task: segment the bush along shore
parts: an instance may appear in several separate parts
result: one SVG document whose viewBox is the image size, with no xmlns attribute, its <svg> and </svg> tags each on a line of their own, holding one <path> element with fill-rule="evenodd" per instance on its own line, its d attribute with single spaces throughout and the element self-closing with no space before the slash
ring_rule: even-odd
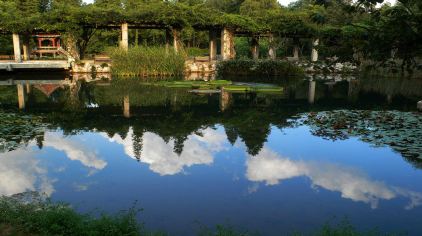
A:
<svg viewBox="0 0 422 236">
<path fill-rule="evenodd" d="M 184 73 L 185 56 L 183 52 L 177 53 L 171 48 L 166 49 L 165 47 L 152 47 L 136 46 L 128 49 L 128 51 L 120 48 L 110 48 L 106 51 L 112 60 L 112 73 L 117 76 L 126 77 L 140 76 L 141 77 L 159 77 L 182 76 Z"/>
<path fill-rule="evenodd" d="M 21 236 L 55 235 L 78 236 L 116 236 L 120 235 L 131 236 L 163 236 L 168 234 L 161 232 L 152 232 L 145 230 L 144 226 L 137 221 L 137 215 L 141 211 L 134 207 L 127 211 L 123 211 L 116 215 L 101 214 L 98 218 L 88 214 L 82 214 L 78 213 L 68 205 L 63 203 L 54 203 L 43 198 L 35 193 L 29 193 L 19 194 L 12 197 L 0 197 L 0 235 L 11 236 Z M 326 224 L 316 231 L 307 235 L 323 236 L 366 235 L 396 235 L 381 233 L 377 230 L 373 230 L 365 232 L 358 231 L 345 219 L 336 224 Z M 196 234 L 199 236 L 243 236 L 262 235 L 255 232 L 253 233 L 239 230 L 227 225 L 219 225 L 211 228 L 201 226 Z M 305 235 L 298 232 L 290 235 Z M 284 232 L 279 235 L 286 235 Z"/>
<path fill-rule="evenodd" d="M 241 59 L 235 59 L 233 60 L 228 60 L 219 62 L 217 66 L 217 72 L 218 76 L 275 76 L 296 76 L 301 75 L 305 72 L 301 68 L 287 61 L 277 60 L 263 60 Z"/>
</svg>

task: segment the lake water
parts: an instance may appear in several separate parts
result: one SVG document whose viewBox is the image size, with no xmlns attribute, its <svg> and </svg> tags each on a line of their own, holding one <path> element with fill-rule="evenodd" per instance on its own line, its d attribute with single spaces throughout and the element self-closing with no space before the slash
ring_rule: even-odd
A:
<svg viewBox="0 0 422 236">
<path fill-rule="evenodd" d="M 54 200 L 68 202 L 81 212 L 91 212 L 96 209 L 112 213 L 127 209 L 136 204 L 144 210 L 138 218 L 148 229 L 165 231 L 173 235 L 195 235 L 201 227 L 222 224 L 264 235 L 284 235 L 295 231 L 313 232 L 327 222 L 338 222 L 345 218 L 359 229 L 366 230 L 376 227 L 385 232 L 404 232 L 410 235 L 422 235 L 422 113 L 416 112 L 416 102 L 422 99 L 422 81 L 395 79 L 391 80 L 374 78 L 364 79 L 347 78 L 312 82 L 306 79 L 283 79 L 278 82 L 285 90 L 281 94 L 194 94 L 183 88 L 167 88 L 142 84 L 135 80 L 117 81 L 101 80 L 93 81 L 71 80 L 53 80 L 47 75 L 32 75 L 28 77 L 7 78 L 0 82 L 0 194 L 8 196 L 34 191 L 46 194 Z M 18 111 L 19 98 L 25 109 Z"/>
</svg>

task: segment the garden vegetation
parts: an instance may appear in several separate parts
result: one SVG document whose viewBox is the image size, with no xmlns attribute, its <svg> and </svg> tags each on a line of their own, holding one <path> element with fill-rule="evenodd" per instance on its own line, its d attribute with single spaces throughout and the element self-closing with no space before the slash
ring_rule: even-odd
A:
<svg viewBox="0 0 422 236">
<path fill-rule="evenodd" d="M 173 50 L 167 49 L 164 47 L 154 47 L 136 46 L 131 48 L 127 51 L 117 47 L 108 49 L 108 53 L 113 61 L 112 73 L 116 75 L 127 77 L 133 76 L 154 77 L 182 76 L 184 72 L 185 58 L 182 53 L 177 53 Z"/>
<path fill-rule="evenodd" d="M 294 45 L 299 45 L 300 55 L 310 55 L 312 39 L 319 39 L 318 49 L 321 57 L 337 57 L 339 61 L 352 61 L 358 64 L 378 67 L 389 66 L 398 72 L 411 71 L 420 68 L 420 57 L 422 53 L 422 0 L 398 0 L 396 5 L 382 4 L 384 0 L 359 0 L 355 1 L 345 0 L 299 0 L 286 7 L 282 6 L 275 0 L 177 0 L 173 1 L 153 0 L 149 1 L 131 0 L 95 0 L 93 4 L 86 4 L 79 0 L 0 0 L 0 31 L 4 34 L 0 36 L 0 54 L 12 54 L 12 46 L 10 33 L 20 33 L 25 41 L 33 32 L 61 32 L 65 46 L 75 49 L 81 58 L 88 57 L 92 54 L 103 53 L 108 47 L 117 45 L 119 40 L 119 30 L 106 30 L 105 26 L 112 24 L 118 25 L 123 22 L 136 23 L 158 26 L 163 29 L 149 29 L 139 30 L 131 29 L 129 38 L 132 45 L 157 46 L 164 45 L 166 40 L 165 29 L 177 29 L 181 31 L 181 39 L 187 48 L 208 48 L 208 29 L 219 29 L 225 27 L 242 32 L 247 32 L 249 36 L 272 32 L 275 41 L 262 40 L 262 46 L 267 47 L 270 43 L 277 48 L 277 55 L 281 57 L 290 56 Z M 248 40 L 236 40 L 239 44 L 235 47 L 244 54 L 250 54 L 241 43 L 246 44 Z M 199 50 L 189 50 L 196 55 Z"/>
<path fill-rule="evenodd" d="M 217 67 L 218 75 L 221 76 L 284 76 L 297 76 L 303 74 L 303 70 L 297 66 L 287 61 L 275 60 L 263 60 L 241 59 L 235 60 L 229 60 L 220 62 Z"/>
</svg>

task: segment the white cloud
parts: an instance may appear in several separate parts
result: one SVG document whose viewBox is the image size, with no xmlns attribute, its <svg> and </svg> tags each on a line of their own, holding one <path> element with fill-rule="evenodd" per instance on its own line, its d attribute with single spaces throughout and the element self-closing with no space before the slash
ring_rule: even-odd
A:
<svg viewBox="0 0 422 236">
<path fill-rule="evenodd" d="M 35 157 L 35 152 L 31 150 L 21 149 L 1 154 L 0 161 L 0 196 L 9 196 L 29 191 L 37 191 L 50 196 L 54 191 L 53 182 L 55 181 L 49 179 L 47 175 L 47 169 L 41 167 L 39 162 Z"/>
<path fill-rule="evenodd" d="M 84 166 L 95 169 L 100 170 L 107 166 L 107 162 L 99 158 L 95 152 L 93 151 L 93 147 L 86 143 L 81 140 L 75 140 L 76 136 L 71 139 L 55 133 L 47 132 L 45 135 L 44 147 L 51 147 L 57 150 L 64 152 L 69 160 L 77 161 L 81 162 Z"/>
<path fill-rule="evenodd" d="M 368 176 L 358 170 L 335 164 L 318 162 L 300 161 L 296 161 L 285 158 L 265 147 L 256 157 L 249 156 L 246 164 L 247 168 L 246 176 L 250 181 L 259 182 L 264 182 L 268 185 L 275 185 L 284 180 L 296 177 L 307 176 L 312 182 L 313 187 L 320 187 L 332 191 L 340 192 L 342 197 L 348 199 L 369 204 L 373 208 L 377 208 L 380 200 L 390 200 L 399 197 L 399 196 L 409 198 L 410 202 L 405 208 L 411 209 L 422 204 L 422 194 L 396 187 L 388 186 L 383 182 L 371 180 Z"/>
<path fill-rule="evenodd" d="M 183 172 L 184 168 L 200 164 L 209 165 L 213 163 L 213 154 L 226 148 L 224 145 L 227 139 L 224 133 L 208 128 L 200 131 L 201 136 L 195 134 L 189 135 L 184 143 L 184 148 L 180 156 L 174 152 L 174 139 L 167 143 L 159 136 L 153 133 L 147 132 L 143 134 L 142 140 L 142 152 L 140 157 L 140 161 L 149 165 L 149 168 L 153 171 L 161 175 L 172 175 Z M 123 145 L 126 154 L 130 157 L 135 159 L 136 158 L 133 145 L 133 131 L 131 127 L 125 139 L 123 139 L 117 135 L 114 136 L 109 140 Z"/>
</svg>

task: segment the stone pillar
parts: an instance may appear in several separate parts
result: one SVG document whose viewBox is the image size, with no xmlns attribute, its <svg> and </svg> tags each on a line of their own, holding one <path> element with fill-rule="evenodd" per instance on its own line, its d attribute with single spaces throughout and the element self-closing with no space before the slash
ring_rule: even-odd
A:
<svg viewBox="0 0 422 236">
<path fill-rule="evenodd" d="M 422 112 L 422 100 L 418 102 L 417 105 L 417 109 Z"/>
<path fill-rule="evenodd" d="M 391 94 L 387 94 L 387 103 L 390 104 L 393 102 L 393 95 Z"/>
<path fill-rule="evenodd" d="M 358 86 L 357 86 L 359 81 L 357 80 L 351 79 L 347 79 L 348 83 L 348 101 L 352 102 L 356 100 L 358 97 L 359 89 L 358 91 Z"/>
<path fill-rule="evenodd" d="M 124 97 L 123 104 L 123 116 L 126 118 L 130 118 L 130 102 L 129 97 L 128 95 Z"/>
<path fill-rule="evenodd" d="M 318 50 L 316 48 L 319 44 L 319 39 L 314 39 L 312 42 L 312 48 L 311 57 L 311 61 L 314 62 L 318 61 Z"/>
<path fill-rule="evenodd" d="M 252 59 L 256 60 L 259 59 L 259 39 L 256 37 L 252 37 L 251 45 L 251 49 Z"/>
<path fill-rule="evenodd" d="M 134 44 L 136 47 L 139 46 L 139 29 L 136 29 L 135 32 L 135 44 Z"/>
<path fill-rule="evenodd" d="M 217 58 L 217 35 L 215 31 L 216 30 L 211 29 L 209 32 L 209 48 L 210 60 L 216 60 Z"/>
<path fill-rule="evenodd" d="M 31 49 L 30 48 L 30 36 L 31 35 L 28 34 L 24 35 L 23 42 L 23 60 L 27 61 L 30 60 Z"/>
<path fill-rule="evenodd" d="M 295 60 L 299 60 L 299 46 L 295 45 L 293 49 L 293 57 Z"/>
<path fill-rule="evenodd" d="M 165 44 L 166 52 L 168 55 L 169 51 L 169 50 L 171 42 L 171 33 L 169 29 L 166 29 Z"/>
<path fill-rule="evenodd" d="M 129 47 L 129 43 L 128 28 L 128 23 L 123 23 L 121 26 L 121 36 L 120 47 L 125 50 L 127 51 Z"/>
<path fill-rule="evenodd" d="M 25 109 L 25 97 L 26 93 L 25 92 L 25 88 L 23 84 L 17 84 L 18 99 L 18 103 L 19 109 Z"/>
<path fill-rule="evenodd" d="M 268 39 L 269 43 L 269 47 L 268 56 L 270 59 L 275 60 L 276 58 L 276 49 L 274 39 L 274 35 L 272 34 L 270 34 Z"/>
<path fill-rule="evenodd" d="M 172 29 L 173 41 L 173 46 L 176 53 L 178 53 L 180 50 L 182 45 L 181 40 L 180 33 L 181 35 L 180 30 L 176 29 Z"/>
<path fill-rule="evenodd" d="M 29 94 L 31 93 L 32 89 L 31 90 L 31 85 L 28 81 L 26 84 L 26 93 Z"/>
<path fill-rule="evenodd" d="M 20 43 L 20 39 L 19 34 L 15 33 L 14 33 L 12 37 L 13 37 L 14 52 L 15 62 L 19 62 L 18 63 L 22 62 L 21 51 Z"/>
<path fill-rule="evenodd" d="M 234 59 L 236 55 L 234 45 L 234 33 L 233 31 L 226 28 L 225 27 L 222 31 L 221 36 L 221 52 L 223 60 L 225 60 Z"/>
<path fill-rule="evenodd" d="M 230 107 L 231 99 L 231 94 L 229 92 L 225 91 L 224 86 L 222 89 L 221 87 L 220 102 L 220 107 L 221 111 L 225 111 L 226 110 Z"/>
<path fill-rule="evenodd" d="M 314 104 L 315 100 L 315 95 L 316 85 L 316 81 L 312 80 L 309 81 L 308 96 L 308 103 L 310 104 Z"/>
</svg>

